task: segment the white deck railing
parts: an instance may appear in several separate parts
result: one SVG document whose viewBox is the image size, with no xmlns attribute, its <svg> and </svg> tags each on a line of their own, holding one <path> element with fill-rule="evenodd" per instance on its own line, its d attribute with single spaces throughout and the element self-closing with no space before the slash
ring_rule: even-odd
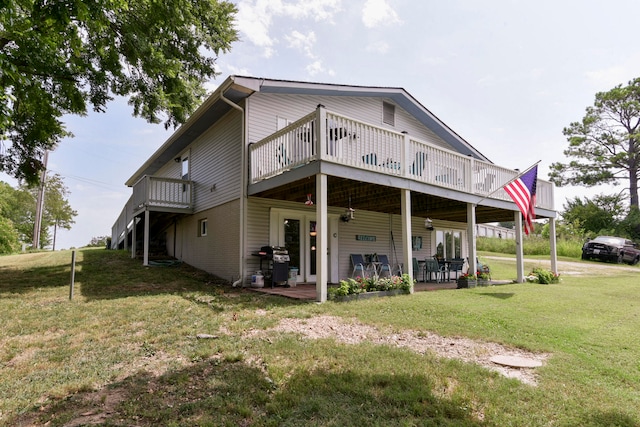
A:
<svg viewBox="0 0 640 427">
<path fill-rule="evenodd" d="M 135 210 L 144 207 L 165 208 L 188 209 L 192 209 L 192 182 L 180 179 L 148 176 L 146 175 L 133 185 L 133 206 Z"/>
<path fill-rule="evenodd" d="M 412 137 L 408 135 L 362 122 L 331 112 L 319 107 L 316 111 L 307 115 L 283 129 L 250 146 L 250 183 L 256 183 L 313 161 L 322 160 L 389 175 L 400 176 L 438 186 L 490 198 L 511 201 L 503 186 L 517 176 L 517 171 L 475 159 Z M 553 183 L 538 179 L 537 188 L 537 207 L 554 210 Z"/>
</svg>

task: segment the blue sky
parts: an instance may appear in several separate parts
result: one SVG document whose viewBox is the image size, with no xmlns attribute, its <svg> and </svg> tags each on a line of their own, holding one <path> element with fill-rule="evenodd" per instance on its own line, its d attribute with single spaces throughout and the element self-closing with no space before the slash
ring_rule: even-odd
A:
<svg viewBox="0 0 640 427">
<path fill-rule="evenodd" d="M 640 50 L 637 46 L 640 3 L 634 0 L 540 0 L 536 1 L 496 0 L 427 0 L 239 0 L 237 22 L 240 38 L 229 53 L 218 58 L 219 77 L 208 85 L 212 90 L 230 74 L 344 84 L 403 87 L 444 122 L 494 162 L 502 166 L 524 169 L 540 159 L 539 177 L 547 180 L 550 163 L 565 160 L 562 152 L 568 144 L 561 130 L 584 116 L 585 108 L 593 104 L 594 95 L 640 76 Z M 107 235 L 132 191 L 123 184 L 172 132 L 133 117 L 126 99 L 117 99 L 109 105 L 107 113 L 65 118 L 67 127 L 76 137 L 65 139 L 49 158 L 49 172 L 62 175 L 71 192 L 69 203 L 79 214 L 71 231 L 59 230 L 56 247 L 60 249 L 84 246 L 95 236 Z M 556 205 L 559 210 L 569 197 L 618 192 L 623 188 L 556 188 Z M 0 173 L 0 180 L 16 183 Z"/>
</svg>

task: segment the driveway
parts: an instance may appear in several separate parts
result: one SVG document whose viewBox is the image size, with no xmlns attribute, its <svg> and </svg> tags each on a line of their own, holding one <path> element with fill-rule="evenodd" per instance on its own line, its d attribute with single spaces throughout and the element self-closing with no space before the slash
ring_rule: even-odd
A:
<svg viewBox="0 0 640 427">
<path fill-rule="evenodd" d="M 602 262 L 591 261 L 587 262 L 567 261 L 557 261 L 559 274 L 569 276 L 592 275 L 605 275 L 621 271 L 640 272 L 640 267 L 636 266 L 630 266 L 626 264 L 617 264 Z M 550 269 L 550 260 L 529 259 L 525 258 L 525 272 L 529 272 L 532 267 L 539 266 L 546 269 Z M 484 259 L 509 260 L 516 261 L 512 258 L 495 256 L 483 256 Z"/>
</svg>

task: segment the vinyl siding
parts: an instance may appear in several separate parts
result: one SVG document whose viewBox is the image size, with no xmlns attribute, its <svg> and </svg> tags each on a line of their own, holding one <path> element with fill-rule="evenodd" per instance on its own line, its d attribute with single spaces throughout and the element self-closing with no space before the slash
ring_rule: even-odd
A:
<svg viewBox="0 0 640 427">
<path fill-rule="evenodd" d="M 217 122 L 181 153 L 181 157 L 188 153 L 189 157 L 190 178 L 194 183 L 194 211 L 199 212 L 223 204 L 227 203 L 240 197 L 241 165 L 241 116 L 239 112 L 233 110 Z M 159 169 L 155 176 L 180 179 L 181 175 L 181 163 L 177 163 L 172 160 Z"/>
<path fill-rule="evenodd" d="M 392 263 L 402 263 L 412 268 L 412 261 L 408 264 L 404 263 L 402 248 L 402 224 L 400 216 L 357 210 L 355 214 L 355 220 L 346 223 L 339 220 L 338 229 L 338 275 L 340 279 L 349 277 L 353 270 L 350 259 L 350 254 L 367 254 L 372 253 L 387 254 Z M 270 213 L 272 208 L 287 209 L 308 213 L 308 208 L 304 208 L 300 204 L 268 199 L 249 198 L 248 209 L 246 268 L 245 274 L 247 278 L 245 285 L 249 284 L 250 278 L 259 268 L 259 258 L 251 255 L 262 246 L 277 243 L 270 241 Z M 414 217 L 412 221 L 412 236 L 422 236 L 423 248 L 413 252 L 413 256 L 420 260 L 433 256 L 433 241 L 436 232 L 424 229 L 424 218 Z M 465 224 L 446 222 L 448 223 L 436 223 L 436 227 L 443 228 L 461 230 L 466 234 Z M 376 236 L 375 242 L 355 240 L 357 235 Z M 344 210 L 335 208 L 329 208 L 329 214 L 339 215 Z M 463 252 L 467 252 L 466 237 L 463 237 Z"/>
<path fill-rule="evenodd" d="M 248 142 L 257 142 L 276 131 L 278 118 L 294 121 L 315 110 L 318 104 L 322 104 L 329 110 L 368 123 L 400 132 L 404 131 L 422 140 L 444 148 L 451 149 L 449 145 L 388 98 L 372 97 L 328 97 L 297 95 L 269 94 L 256 93 L 250 98 L 249 109 L 249 120 L 251 124 L 249 128 L 248 137 Z M 383 101 L 396 105 L 395 127 L 382 123 L 383 109 Z"/>
<path fill-rule="evenodd" d="M 167 239 L 167 247 L 169 254 L 195 267 L 213 274 L 227 280 L 238 279 L 239 231 L 240 224 L 239 201 L 237 200 L 225 204 L 184 217 L 166 229 Z M 208 222 L 208 232 L 206 236 L 198 236 L 198 229 L 199 221 L 206 218 Z"/>
</svg>

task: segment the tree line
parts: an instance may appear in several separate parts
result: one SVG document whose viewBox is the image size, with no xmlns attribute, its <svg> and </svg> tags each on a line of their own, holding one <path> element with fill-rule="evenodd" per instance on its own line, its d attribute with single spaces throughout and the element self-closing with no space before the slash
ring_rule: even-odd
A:
<svg viewBox="0 0 640 427">
<path fill-rule="evenodd" d="M 67 199 L 70 194 L 60 175 L 54 174 L 46 178 L 44 189 L 44 198 L 38 248 L 31 248 L 34 235 L 34 228 L 37 212 L 37 199 L 38 187 L 29 186 L 25 183 L 15 188 L 5 182 L 0 182 L 0 254 L 12 253 L 20 250 L 23 245 L 32 249 L 42 249 L 50 247 L 55 251 L 55 242 L 58 230 L 62 228 L 68 230 L 75 223 L 74 219 L 78 212 L 72 209 Z"/>
</svg>

